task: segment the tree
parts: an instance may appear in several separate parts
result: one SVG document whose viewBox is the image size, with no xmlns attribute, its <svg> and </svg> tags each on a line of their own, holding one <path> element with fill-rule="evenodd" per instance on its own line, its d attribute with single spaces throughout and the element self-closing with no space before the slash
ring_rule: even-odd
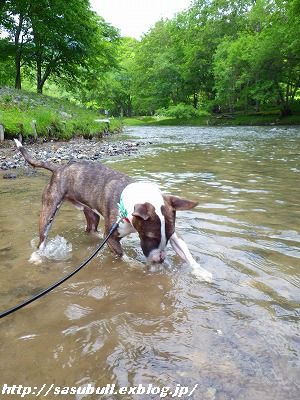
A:
<svg viewBox="0 0 300 400">
<path fill-rule="evenodd" d="M 136 52 L 135 65 L 135 69 L 133 73 L 134 87 L 136 96 L 135 97 L 134 105 L 141 113 L 152 114 L 157 108 L 166 107 L 170 104 L 180 102 L 185 96 L 183 86 L 183 81 L 181 76 L 180 65 L 181 59 L 179 55 L 180 49 L 176 43 L 176 38 L 173 31 L 172 21 L 166 20 L 162 20 L 158 22 L 142 40 Z"/>
<path fill-rule="evenodd" d="M 118 40 L 114 45 L 115 55 L 115 63 L 107 70 L 99 74 L 99 70 L 95 69 L 91 70 L 89 74 L 81 81 L 81 89 L 77 96 L 88 106 L 100 109 L 105 109 L 114 115 L 122 115 L 131 116 L 133 110 L 132 99 L 133 95 L 132 80 L 133 62 L 138 41 L 135 39 L 126 37 Z"/>
<path fill-rule="evenodd" d="M 137 53 L 135 69 L 133 74 L 135 85 L 140 110 L 150 114 L 158 108 L 181 103 L 191 104 L 197 109 L 201 102 L 213 99 L 215 95 L 215 84 L 213 70 L 213 64 L 214 54 L 218 46 L 226 36 L 232 40 L 237 37 L 252 0 L 237 0 L 233 2 L 226 0 L 198 0 L 193 2 L 191 7 L 187 11 L 180 13 L 171 20 L 159 21 L 142 40 Z"/>
<path fill-rule="evenodd" d="M 89 8 L 89 0 L 70 0 L 67 2 L 60 0 L 52 0 L 50 4 L 47 0 L 43 0 L 38 2 L 32 2 L 29 12 L 29 17 L 31 22 L 33 42 L 32 55 L 32 59 L 35 63 L 37 76 L 37 91 L 41 93 L 45 82 L 51 75 L 58 79 L 74 80 L 79 72 L 79 68 L 87 70 L 91 62 L 106 63 L 106 58 L 109 57 L 109 48 L 105 42 L 114 39 L 107 35 L 112 33 L 107 27 L 105 21 L 94 14 Z M 48 30 L 44 29 L 47 24 Z"/>
<path fill-rule="evenodd" d="M 0 20 L 0 25 L 7 36 L 2 42 L 2 46 L 1 59 L 4 60 L 10 56 L 14 56 L 15 72 L 15 89 L 21 89 L 21 71 L 22 59 L 26 50 L 27 45 L 30 41 L 30 37 L 29 33 L 30 29 L 29 21 L 27 17 L 27 13 L 29 5 L 29 1 L 25 0 L 8 0 L 2 3 L 2 17 Z"/>
<path fill-rule="evenodd" d="M 261 104 L 272 104 L 280 103 L 282 115 L 285 116 L 291 114 L 291 107 L 300 85 L 300 42 L 299 37 L 300 33 L 297 13 L 295 9 L 297 1 L 290 3 L 290 8 L 286 8 L 287 3 L 283 1 L 272 4 L 265 0 L 259 0 L 248 13 L 245 22 L 245 28 L 239 32 L 238 38 L 234 40 L 225 38 L 218 47 L 214 56 L 214 75 L 218 101 L 231 109 L 236 105 L 240 106 L 242 102 L 246 112 L 248 104 L 254 101 L 257 107 Z"/>
<path fill-rule="evenodd" d="M 116 30 L 111 27 L 100 17 L 90 10 L 89 0 L 71 0 L 67 2 L 62 0 L 41 0 L 37 1 L 31 0 L 10 0 L 6 2 L 5 11 L 6 16 L 2 21 L 2 25 L 7 33 L 10 40 L 10 45 L 14 48 L 16 71 L 16 87 L 21 89 L 21 64 L 36 70 L 36 82 L 37 92 L 42 93 L 45 82 L 50 77 L 65 80 L 74 80 L 83 69 L 87 70 L 94 62 L 107 66 L 111 60 L 111 48 L 110 43 L 118 36 Z"/>
</svg>

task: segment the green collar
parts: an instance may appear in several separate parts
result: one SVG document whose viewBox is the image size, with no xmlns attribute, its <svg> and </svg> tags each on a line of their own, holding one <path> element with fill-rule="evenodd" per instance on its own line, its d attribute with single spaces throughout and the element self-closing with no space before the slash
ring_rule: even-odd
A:
<svg viewBox="0 0 300 400">
<path fill-rule="evenodd" d="M 120 219 L 121 218 L 127 218 L 128 214 L 128 213 L 124 205 L 123 198 L 121 194 L 120 201 L 118 204 L 119 214 Z"/>
</svg>

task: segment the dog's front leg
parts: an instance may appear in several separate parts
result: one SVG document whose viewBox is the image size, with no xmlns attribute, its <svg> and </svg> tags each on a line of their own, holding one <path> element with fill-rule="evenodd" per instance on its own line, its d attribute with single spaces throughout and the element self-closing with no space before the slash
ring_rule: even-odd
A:
<svg viewBox="0 0 300 400">
<path fill-rule="evenodd" d="M 123 251 L 122 247 L 120 243 L 121 238 L 119 235 L 118 230 L 112 234 L 107 243 L 110 249 L 116 254 L 120 257 L 124 256 L 123 255 Z M 105 221 L 105 232 L 104 237 L 105 237 L 109 234 L 112 224 L 111 220 L 107 219 Z M 116 219 L 111 219 L 114 220 Z"/>
<path fill-rule="evenodd" d="M 186 262 L 192 267 L 193 273 L 196 276 L 200 279 L 210 282 L 211 282 L 212 278 L 212 274 L 208 271 L 201 267 L 195 260 L 191 254 L 186 244 L 183 239 L 179 238 L 177 234 L 175 232 L 170 238 L 170 242 L 172 247 L 177 254 Z"/>
<path fill-rule="evenodd" d="M 107 242 L 110 249 L 116 254 L 120 257 L 124 256 L 123 255 L 123 251 L 120 243 L 120 239 L 116 237 L 113 236 L 109 238 L 108 242 Z"/>
</svg>

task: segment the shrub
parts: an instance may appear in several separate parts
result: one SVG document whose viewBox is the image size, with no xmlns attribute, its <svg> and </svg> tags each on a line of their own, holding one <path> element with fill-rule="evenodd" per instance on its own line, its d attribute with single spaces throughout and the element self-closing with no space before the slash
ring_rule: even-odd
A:
<svg viewBox="0 0 300 400">
<path fill-rule="evenodd" d="M 195 109 L 192 105 L 188 105 L 183 103 L 179 103 L 179 104 L 157 110 L 156 115 L 170 117 L 178 119 L 190 119 L 197 118 L 199 117 L 208 115 L 207 111 Z"/>
<path fill-rule="evenodd" d="M 55 138 L 59 137 L 64 128 L 57 114 L 52 110 L 45 107 L 37 107 L 32 113 L 33 120 L 36 120 L 36 125 L 38 136 L 46 137 Z"/>
</svg>

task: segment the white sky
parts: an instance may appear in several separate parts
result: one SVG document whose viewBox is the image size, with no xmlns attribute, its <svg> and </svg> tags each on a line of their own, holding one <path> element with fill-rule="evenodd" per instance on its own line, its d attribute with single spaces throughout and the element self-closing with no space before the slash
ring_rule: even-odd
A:
<svg viewBox="0 0 300 400">
<path fill-rule="evenodd" d="M 156 22 L 162 18 L 169 18 L 173 17 L 175 13 L 182 11 L 190 6 L 191 0 L 90 0 L 91 5 L 93 10 L 103 17 L 105 21 L 110 23 L 116 28 L 120 29 L 121 36 L 131 36 L 140 39 L 143 33 L 146 33 Z"/>
</svg>

